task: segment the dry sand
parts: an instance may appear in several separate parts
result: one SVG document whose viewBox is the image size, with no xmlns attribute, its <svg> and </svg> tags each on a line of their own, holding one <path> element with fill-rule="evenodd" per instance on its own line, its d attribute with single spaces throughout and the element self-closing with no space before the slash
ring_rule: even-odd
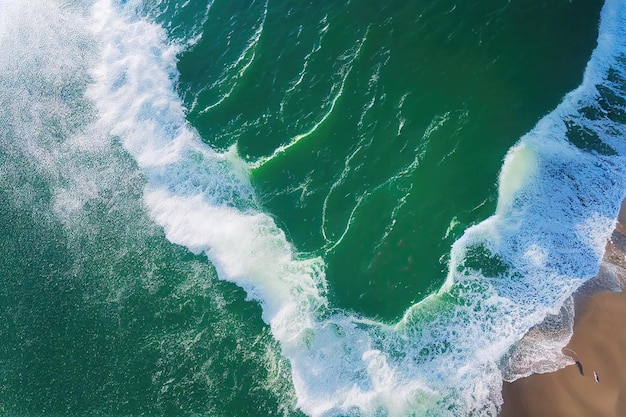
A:
<svg viewBox="0 0 626 417">
<path fill-rule="evenodd" d="M 598 287 L 594 280 L 582 287 L 575 297 L 575 319 L 573 336 L 563 352 L 580 363 L 569 366 L 552 373 L 535 374 L 511 383 L 504 383 L 502 391 L 504 402 L 501 412 L 502 417 L 528 416 L 533 417 L 583 417 L 626 416 L 626 291 L 619 292 L 593 290 Z M 606 249 L 603 265 L 596 281 L 601 281 L 609 274 L 621 281 L 624 289 L 626 281 L 626 199 L 620 211 L 616 228 Z"/>
</svg>

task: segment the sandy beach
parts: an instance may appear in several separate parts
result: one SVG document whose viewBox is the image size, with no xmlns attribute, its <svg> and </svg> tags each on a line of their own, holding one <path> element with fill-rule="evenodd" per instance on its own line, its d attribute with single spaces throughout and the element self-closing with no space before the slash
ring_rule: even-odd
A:
<svg viewBox="0 0 626 417">
<path fill-rule="evenodd" d="M 626 416 L 626 292 L 606 291 L 606 282 L 620 283 L 623 289 L 626 285 L 626 200 L 622 204 L 615 230 L 607 246 L 601 268 L 597 277 L 584 285 L 575 296 L 575 319 L 573 336 L 563 352 L 578 362 L 552 373 L 530 375 L 511 383 L 504 383 L 502 391 L 504 402 L 501 412 L 502 417 L 530 416 L 535 417 L 583 417 Z"/>
</svg>

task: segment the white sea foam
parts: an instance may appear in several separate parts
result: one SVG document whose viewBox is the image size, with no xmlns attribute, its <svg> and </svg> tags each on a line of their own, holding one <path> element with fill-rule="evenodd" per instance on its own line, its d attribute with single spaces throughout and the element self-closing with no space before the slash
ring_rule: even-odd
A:
<svg viewBox="0 0 626 417">
<path fill-rule="evenodd" d="M 88 94 L 98 108 L 101 128 L 118 138 L 143 171 L 147 181 L 144 196 L 145 209 L 164 230 L 171 241 L 208 256 L 222 278 L 236 283 L 263 306 L 263 316 L 290 362 L 299 407 L 311 416 L 354 415 L 494 415 L 501 400 L 499 391 L 503 376 L 500 361 L 521 337 L 549 313 L 556 314 L 578 285 L 597 273 L 601 253 L 624 192 L 625 147 L 606 132 L 624 133 L 624 126 L 606 119 L 586 121 L 577 110 L 585 104 L 594 104 L 598 96 L 595 85 L 604 81 L 609 67 L 625 72 L 615 53 L 623 46 L 626 6 L 618 1 L 608 1 L 603 11 L 600 42 L 585 73 L 585 81 L 511 150 L 502 167 L 498 208 L 493 217 L 468 229 L 452 248 L 449 278 L 441 291 L 409 309 L 401 321 L 391 327 L 333 309 L 328 305 L 322 259 L 301 258 L 269 215 L 260 212 L 240 160 L 234 153 L 218 154 L 202 143 L 196 132 L 186 124 L 182 105 L 174 91 L 176 46 L 169 44 L 162 28 L 112 4 L 110 0 L 101 0 L 94 5 L 92 30 L 102 46 L 101 62 L 91 70 L 94 82 Z M 563 120 L 568 118 L 589 126 L 616 148 L 618 156 L 604 156 L 578 150 L 567 142 Z M 542 370 L 560 366 L 567 360 L 555 348 L 539 339 L 531 351 L 542 363 Z M 509 380 L 535 369 L 536 361 L 524 364 L 518 361 L 504 371 Z M 496 274 L 486 271 L 494 263 Z"/>
</svg>

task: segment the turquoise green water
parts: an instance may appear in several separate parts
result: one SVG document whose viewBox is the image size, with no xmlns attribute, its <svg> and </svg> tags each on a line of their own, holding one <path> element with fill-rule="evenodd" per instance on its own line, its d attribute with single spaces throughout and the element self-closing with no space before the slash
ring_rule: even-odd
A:
<svg viewBox="0 0 626 417">
<path fill-rule="evenodd" d="M 530 348 L 530 359 L 519 340 L 529 328 L 560 308 L 578 285 L 594 274 L 626 183 L 623 136 L 626 132 L 623 34 L 626 9 L 622 1 L 607 1 L 599 36 L 601 1 L 445 1 L 427 2 L 167 1 L 27 2 L 0 0 L 0 291 L 0 416 L 394 416 L 497 415 L 500 382 L 568 362 L 551 348 L 552 334 Z"/>
</svg>

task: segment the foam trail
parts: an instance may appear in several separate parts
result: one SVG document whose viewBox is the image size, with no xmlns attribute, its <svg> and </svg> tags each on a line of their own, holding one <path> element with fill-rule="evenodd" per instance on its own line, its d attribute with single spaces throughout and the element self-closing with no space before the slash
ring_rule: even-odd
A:
<svg viewBox="0 0 626 417">
<path fill-rule="evenodd" d="M 367 31 L 347 64 L 341 71 L 344 72 L 336 94 L 331 101 L 327 112 L 321 117 L 319 121 L 314 124 L 309 131 L 296 136 L 291 139 L 288 144 L 279 146 L 270 156 L 261 158 L 251 165 L 253 168 L 257 168 L 263 165 L 269 161 L 282 154 L 305 138 L 309 136 L 319 128 L 331 115 L 339 98 L 343 95 L 344 86 L 352 70 L 352 63 L 359 55 L 362 47 L 367 37 Z M 332 90 L 334 90 L 336 86 L 333 86 Z"/>
<path fill-rule="evenodd" d="M 445 288 L 408 310 L 403 319 L 394 326 L 364 320 L 347 312 L 333 310 L 327 301 L 323 259 L 300 257 L 268 214 L 261 213 L 247 179 L 248 168 L 233 150 L 222 155 L 211 150 L 186 123 L 182 107 L 174 91 L 176 53 L 180 48 L 168 44 L 163 29 L 103 0 L 94 5 L 92 30 L 101 43 L 103 60 L 91 70 L 94 82 L 88 94 L 99 110 L 101 127 L 117 137 L 143 170 L 147 182 L 143 196 L 146 209 L 171 240 L 197 253 L 205 252 L 222 278 L 236 283 L 263 306 L 262 315 L 290 362 L 299 407 L 310 416 L 497 415 L 502 377 L 500 361 L 518 339 L 548 314 L 557 312 L 579 284 L 595 274 L 623 192 L 626 148 L 609 132 L 625 133 L 623 124 L 607 116 L 588 121 L 579 111 L 584 105 L 595 106 L 601 96 L 595 85 L 606 84 L 610 67 L 624 77 L 624 65 L 617 53 L 624 46 L 626 4 L 609 0 L 603 10 L 599 44 L 588 66 L 584 82 L 512 149 L 502 168 L 498 208 L 493 217 L 467 230 L 452 248 L 450 271 Z M 580 151 L 566 141 L 565 117 L 592 128 L 618 153 L 612 156 Z M 306 135 L 279 149 L 271 158 L 287 150 Z M 566 360 L 556 355 L 554 367 L 562 366 Z M 526 367 L 510 377 L 514 378 L 530 369 Z M 349 69 L 344 75 L 339 93 L 345 82 Z"/>
<path fill-rule="evenodd" d="M 323 238 L 325 239 L 326 245 L 333 243 L 327 234 L 326 227 L 326 214 L 329 200 L 335 189 L 343 183 L 352 169 L 350 165 L 352 160 L 362 149 L 362 143 L 365 139 L 361 139 L 355 150 L 348 156 L 344 162 L 344 167 L 337 180 L 333 182 L 324 200 L 322 207 L 322 222 L 321 229 Z M 339 242 L 347 232 L 350 222 L 350 218 L 347 223 L 348 225 L 340 238 L 336 241 Z M 353 214 L 359 205 L 364 196 L 361 196 L 352 211 Z M 336 243 L 331 246 L 335 247 L 337 243 Z"/>
<path fill-rule="evenodd" d="M 312 57 L 316 53 L 321 49 L 321 45 L 328 28 L 328 24 L 320 33 L 320 39 L 314 45 L 311 51 L 304 58 L 304 63 L 302 68 L 298 75 L 298 79 L 292 82 L 290 87 L 284 92 L 283 97 L 280 104 L 280 115 L 284 114 L 284 110 L 285 106 L 294 93 L 301 84 L 304 78 L 307 73 L 307 68 Z M 325 16 L 324 20 L 328 18 Z"/>
<path fill-rule="evenodd" d="M 227 80 L 232 82 L 230 89 L 218 100 L 214 103 L 204 108 L 199 114 L 204 114 L 223 103 L 225 101 L 230 97 L 237 86 L 240 79 L 242 79 L 248 69 L 254 60 L 256 55 L 256 49 L 262 34 L 267 15 L 268 2 L 266 0 L 262 19 L 259 25 L 249 40 L 245 48 L 236 61 L 227 67 L 223 76 L 210 87 L 226 82 Z M 251 55 L 233 76 L 232 71 L 238 68 L 248 55 Z M 192 108 L 196 106 L 197 101 L 197 97 Z"/>
<path fill-rule="evenodd" d="M 341 243 L 351 227 L 355 215 L 358 209 L 371 197 L 381 190 L 389 187 L 404 188 L 409 190 L 398 201 L 390 216 L 390 221 L 379 240 L 379 244 L 374 248 L 378 248 L 383 244 L 395 225 L 396 219 L 398 213 L 406 203 L 409 196 L 411 194 L 412 184 L 401 186 L 397 183 L 403 180 L 407 180 L 414 173 L 423 157 L 430 140 L 430 135 L 445 124 L 449 120 L 450 112 L 446 112 L 443 116 L 435 116 L 425 131 L 421 140 L 419 141 L 420 145 L 412 162 L 403 167 L 395 174 L 380 184 L 374 187 L 370 190 L 362 193 L 357 199 L 349 215 L 342 233 L 339 237 L 333 240 L 327 230 L 327 213 L 329 201 L 336 189 L 343 184 L 352 169 L 351 164 L 352 160 L 357 154 L 370 145 L 370 143 L 365 143 L 365 137 L 361 139 L 355 149 L 346 159 L 344 163 L 344 168 L 340 174 L 338 179 L 332 184 L 329 191 L 324 200 L 322 207 L 322 224 L 321 231 L 325 241 L 323 248 L 325 255 L 332 251 Z M 404 95 L 400 102 L 401 104 L 406 97 Z"/>
</svg>

